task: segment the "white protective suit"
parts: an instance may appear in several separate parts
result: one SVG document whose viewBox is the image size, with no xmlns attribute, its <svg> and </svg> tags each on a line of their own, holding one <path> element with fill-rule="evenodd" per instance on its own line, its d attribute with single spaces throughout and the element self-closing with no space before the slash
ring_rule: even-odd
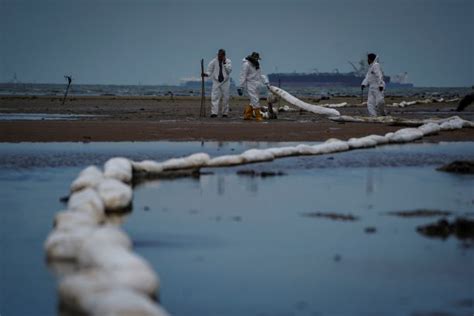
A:
<svg viewBox="0 0 474 316">
<path fill-rule="evenodd" d="M 231 60 L 227 58 L 225 59 L 225 63 L 222 64 L 222 72 L 224 80 L 220 83 L 218 79 L 219 77 L 219 62 L 217 57 L 210 62 L 208 66 L 207 73 L 213 82 L 211 96 L 211 101 L 212 105 L 211 110 L 211 114 L 218 115 L 219 105 L 222 99 L 222 106 L 223 104 L 222 113 L 224 115 L 228 115 L 229 109 L 229 98 L 230 78 L 230 74 L 232 70 Z"/>
<path fill-rule="evenodd" d="M 261 73 L 261 66 L 258 70 L 247 60 L 243 58 L 242 71 L 241 69 L 240 80 L 239 85 L 241 89 L 246 89 L 250 99 L 250 105 L 255 109 L 260 109 L 259 100 L 259 88 L 263 85 L 268 85 L 269 83 L 268 78 Z"/>
<path fill-rule="evenodd" d="M 384 102 L 384 91 L 380 91 L 378 87 L 383 87 L 385 91 L 385 84 L 383 78 L 383 73 L 380 65 L 378 62 L 378 58 L 376 58 L 373 63 L 369 65 L 368 71 L 362 83 L 363 86 L 368 86 L 368 98 L 367 103 L 368 111 L 370 116 L 381 116 L 385 115 Z"/>
</svg>

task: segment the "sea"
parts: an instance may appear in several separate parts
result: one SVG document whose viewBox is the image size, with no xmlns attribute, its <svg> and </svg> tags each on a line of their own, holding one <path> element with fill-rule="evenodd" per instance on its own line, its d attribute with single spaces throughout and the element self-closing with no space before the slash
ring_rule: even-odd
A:
<svg viewBox="0 0 474 316">
<path fill-rule="evenodd" d="M 123 85 L 87 84 L 76 84 L 73 82 L 68 92 L 68 96 L 180 96 L 201 96 L 201 91 L 200 85 Z M 13 83 L 0 83 L 0 96 L 64 96 L 67 84 Z M 472 89 L 468 87 L 426 87 L 394 88 L 388 87 L 386 91 L 386 96 L 395 96 L 429 98 L 430 97 L 437 98 L 441 97 L 448 98 L 460 97 L 472 92 Z M 297 96 L 310 97 L 356 97 L 360 96 L 361 91 L 359 87 L 345 87 L 341 86 L 327 87 L 286 87 L 282 84 L 281 88 Z M 209 97 L 211 90 L 209 84 L 206 84 L 205 95 Z M 231 95 L 236 96 L 238 91 L 235 86 L 231 86 Z M 262 88 L 263 93 L 266 88 Z"/>
</svg>

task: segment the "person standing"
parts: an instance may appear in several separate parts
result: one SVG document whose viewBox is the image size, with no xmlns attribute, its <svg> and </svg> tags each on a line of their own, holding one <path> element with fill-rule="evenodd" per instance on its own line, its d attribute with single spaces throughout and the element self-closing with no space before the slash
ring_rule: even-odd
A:
<svg viewBox="0 0 474 316">
<path fill-rule="evenodd" d="M 230 74 L 232 70 L 231 60 L 228 58 L 226 58 L 226 51 L 223 49 L 219 49 L 217 56 L 208 64 L 207 73 L 201 74 L 201 75 L 206 77 L 209 76 L 212 80 L 212 84 L 211 101 L 212 105 L 211 110 L 211 117 L 213 118 L 217 117 L 219 110 L 219 104 L 222 103 L 222 117 L 228 117 L 229 107 Z"/>
<path fill-rule="evenodd" d="M 246 106 L 244 113 L 244 120 L 251 120 L 254 114 L 257 121 L 263 121 L 262 115 L 260 111 L 259 98 L 259 89 L 263 84 L 269 87 L 268 77 L 262 75 L 259 62 L 260 58 L 259 53 L 253 52 L 252 54 L 246 57 L 243 61 L 239 84 L 238 93 L 242 97 L 244 88 L 247 92 L 250 100 L 250 104 Z"/>
<path fill-rule="evenodd" d="M 384 101 L 384 94 L 385 84 L 383 78 L 383 73 L 379 64 L 377 55 L 370 53 L 368 56 L 368 61 L 369 67 L 366 75 L 362 83 L 361 88 L 363 91 L 365 87 L 369 86 L 368 93 L 367 107 L 370 116 L 385 116 Z"/>
</svg>

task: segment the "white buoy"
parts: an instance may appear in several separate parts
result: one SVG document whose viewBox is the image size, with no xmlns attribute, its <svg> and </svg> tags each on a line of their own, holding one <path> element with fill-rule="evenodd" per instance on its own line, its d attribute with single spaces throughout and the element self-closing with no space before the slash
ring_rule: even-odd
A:
<svg viewBox="0 0 474 316">
<path fill-rule="evenodd" d="M 298 150 L 298 155 L 316 155 L 320 153 L 318 149 L 310 145 L 302 144 L 300 144 L 296 146 L 297 152 Z"/>
<path fill-rule="evenodd" d="M 53 230 L 48 236 L 45 242 L 44 246 L 48 259 L 59 260 L 76 260 L 79 251 L 84 241 L 95 229 L 94 227 L 88 226 L 83 225 L 67 231 L 61 230 Z"/>
<path fill-rule="evenodd" d="M 90 216 L 88 213 L 69 211 L 63 211 L 56 214 L 54 222 L 54 229 L 62 231 L 69 231 L 74 229 L 78 227 L 85 226 L 93 227 L 99 224 L 96 217 Z"/>
<path fill-rule="evenodd" d="M 117 226 L 113 224 L 106 224 L 101 226 L 94 230 L 83 244 L 82 247 L 87 248 L 92 246 L 90 245 L 113 246 L 118 246 L 122 247 L 126 249 L 131 249 L 132 243 L 130 239 L 126 233 L 123 230 Z"/>
<path fill-rule="evenodd" d="M 206 166 L 209 167 L 222 167 L 226 166 L 239 165 L 244 163 L 244 158 L 240 155 L 225 155 L 223 156 L 215 157 L 208 162 Z"/>
<path fill-rule="evenodd" d="M 91 188 L 87 188 L 74 193 L 69 197 L 67 208 L 72 211 L 82 212 L 94 218 L 98 222 L 104 221 L 104 204 L 101 198 L 95 190 Z"/>
<path fill-rule="evenodd" d="M 67 306 L 73 312 L 84 313 L 88 315 L 113 316 L 121 315 L 132 316 L 165 316 L 168 314 L 147 296 L 130 288 L 121 285 L 115 282 L 107 272 L 97 269 L 89 269 L 64 277 L 59 286 L 59 295 L 63 306 Z"/>
<path fill-rule="evenodd" d="M 274 159 L 274 157 L 271 151 L 263 149 L 251 149 L 242 153 L 241 155 L 244 160 L 245 163 L 252 163 L 257 162 L 270 161 Z"/>
<path fill-rule="evenodd" d="M 159 173 L 163 172 L 163 164 L 155 161 L 149 160 L 145 160 L 140 162 L 136 162 L 132 161 L 132 166 L 135 171 L 148 173 L 153 174 Z"/>
<path fill-rule="evenodd" d="M 111 210 L 111 211 L 124 209 L 128 207 L 131 203 L 133 194 L 131 187 L 118 180 L 110 178 L 111 179 L 106 179 L 100 182 L 97 189 L 98 193 L 104 204 L 106 210 Z"/>
<path fill-rule="evenodd" d="M 147 262 L 142 258 L 120 245 L 98 243 L 98 244 L 87 243 L 83 245 L 78 256 L 79 265 L 84 268 L 97 268 L 104 271 L 118 284 L 131 288 L 148 295 L 153 296 L 156 294 L 159 288 L 159 279 Z"/>
<path fill-rule="evenodd" d="M 385 144 L 389 142 L 389 140 L 387 137 L 378 135 L 370 135 L 365 137 L 357 138 L 352 138 L 348 140 L 349 147 L 354 149 L 361 148 L 367 148 L 374 147 L 378 145 Z"/>
<path fill-rule="evenodd" d="M 440 129 L 443 130 L 454 130 L 463 128 L 464 123 L 462 119 L 458 118 L 454 118 L 452 119 L 444 122 L 440 124 Z"/>
<path fill-rule="evenodd" d="M 343 103 L 329 104 L 320 104 L 319 106 L 330 108 L 340 108 L 350 106 L 347 102 L 341 102 Z"/>
<path fill-rule="evenodd" d="M 78 176 L 72 183 L 70 188 L 71 192 L 75 192 L 87 188 L 92 188 L 96 187 L 99 182 L 103 179 L 103 175 L 101 171 L 95 166 L 89 166 L 80 172 Z"/>
<path fill-rule="evenodd" d="M 99 269 L 87 269 L 76 272 L 75 274 L 67 275 L 60 281 L 58 291 L 62 304 L 73 310 L 89 313 L 93 310 L 96 303 L 97 297 L 101 292 L 111 291 L 115 288 L 125 288 L 117 284 L 107 272 Z"/>
<path fill-rule="evenodd" d="M 435 123 L 427 123 L 425 124 L 424 124 L 417 128 L 423 133 L 424 136 L 435 134 L 436 134 L 441 130 L 440 125 Z"/>
<path fill-rule="evenodd" d="M 276 147 L 267 149 L 267 151 L 271 153 L 275 158 L 287 157 L 299 155 L 299 151 L 297 147 L 296 149 L 296 146 L 287 146 L 283 147 Z"/>
<path fill-rule="evenodd" d="M 91 316 L 118 316 L 122 315 L 129 316 L 170 316 L 165 310 L 155 303 L 149 298 L 135 291 L 125 288 L 118 288 L 107 291 L 99 292 L 95 297 L 95 303 L 92 311 L 90 312 Z"/>
<path fill-rule="evenodd" d="M 132 166 L 129 160 L 125 158 L 119 157 L 115 157 L 117 158 L 112 158 L 107 161 L 104 165 L 104 177 L 112 178 L 128 183 L 132 180 Z"/>
<path fill-rule="evenodd" d="M 210 156 L 206 153 L 197 153 L 187 157 L 170 159 L 162 163 L 163 165 L 163 170 L 175 170 L 184 169 L 199 168 L 205 166 L 210 160 Z"/>
<path fill-rule="evenodd" d="M 389 140 L 390 142 L 399 143 L 404 143 L 411 142 L 418 139 L 422 138 L 424 136 L 422 131 L 421 131 L 417 128 L 405 128 L 397 131 L 393 133 L 389 133 L 385 135 Z"/>
<path fill-rule="evenodd" d="M 317 148 L 319 154 L 326 154 L 338 152 L 345 151 L 349 150 L 349 146 L 347 142 L 337 139 L 332 138 L 321 144 L 313 145 L 314 148 Z"/>
</svg>

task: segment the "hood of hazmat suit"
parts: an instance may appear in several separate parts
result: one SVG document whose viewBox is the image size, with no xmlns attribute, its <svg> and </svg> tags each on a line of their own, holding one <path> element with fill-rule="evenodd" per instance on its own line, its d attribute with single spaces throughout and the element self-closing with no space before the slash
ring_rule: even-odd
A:
<svg viewBox="0 0 474 316">
<path fill-rule="evenodd" d="M 372 64 L 370 64 L 366 75 L 362 83 L 362 85 L 368 86 L 372 88 L 384 87 L 385 89 L 385 84 L 383 78 L 383 73 L 380 65 L 378 61 L 379 57 L 377 56 Z"/>
<path fill-rule="evenodd" d="M 248 86 L 256 86 L 265 85 L 269 83 L 268 78 L 261 73 L 261 68 L 257 69 L 254 65 L 246 59 L 243 59 L 242 67 L 240 76 L 239 85 L 242 88 L 248 88 Z"/>
<path fill-rule="evenodd" d="M 225 63 L 222 63 L 222 69 L 220 69 L 219 61 L 217 57 L 216 57 L 208 64 L 207 73 L 212 80 L 218 82 L 219 82 L 219 74 L 222 73 L 223 77 L 223 82 L 227 82 L 230 78 L 230 74 L 232 71 L 232 67 L 231 60 L 228 58 L 225 59 Z"/>
</svg>

